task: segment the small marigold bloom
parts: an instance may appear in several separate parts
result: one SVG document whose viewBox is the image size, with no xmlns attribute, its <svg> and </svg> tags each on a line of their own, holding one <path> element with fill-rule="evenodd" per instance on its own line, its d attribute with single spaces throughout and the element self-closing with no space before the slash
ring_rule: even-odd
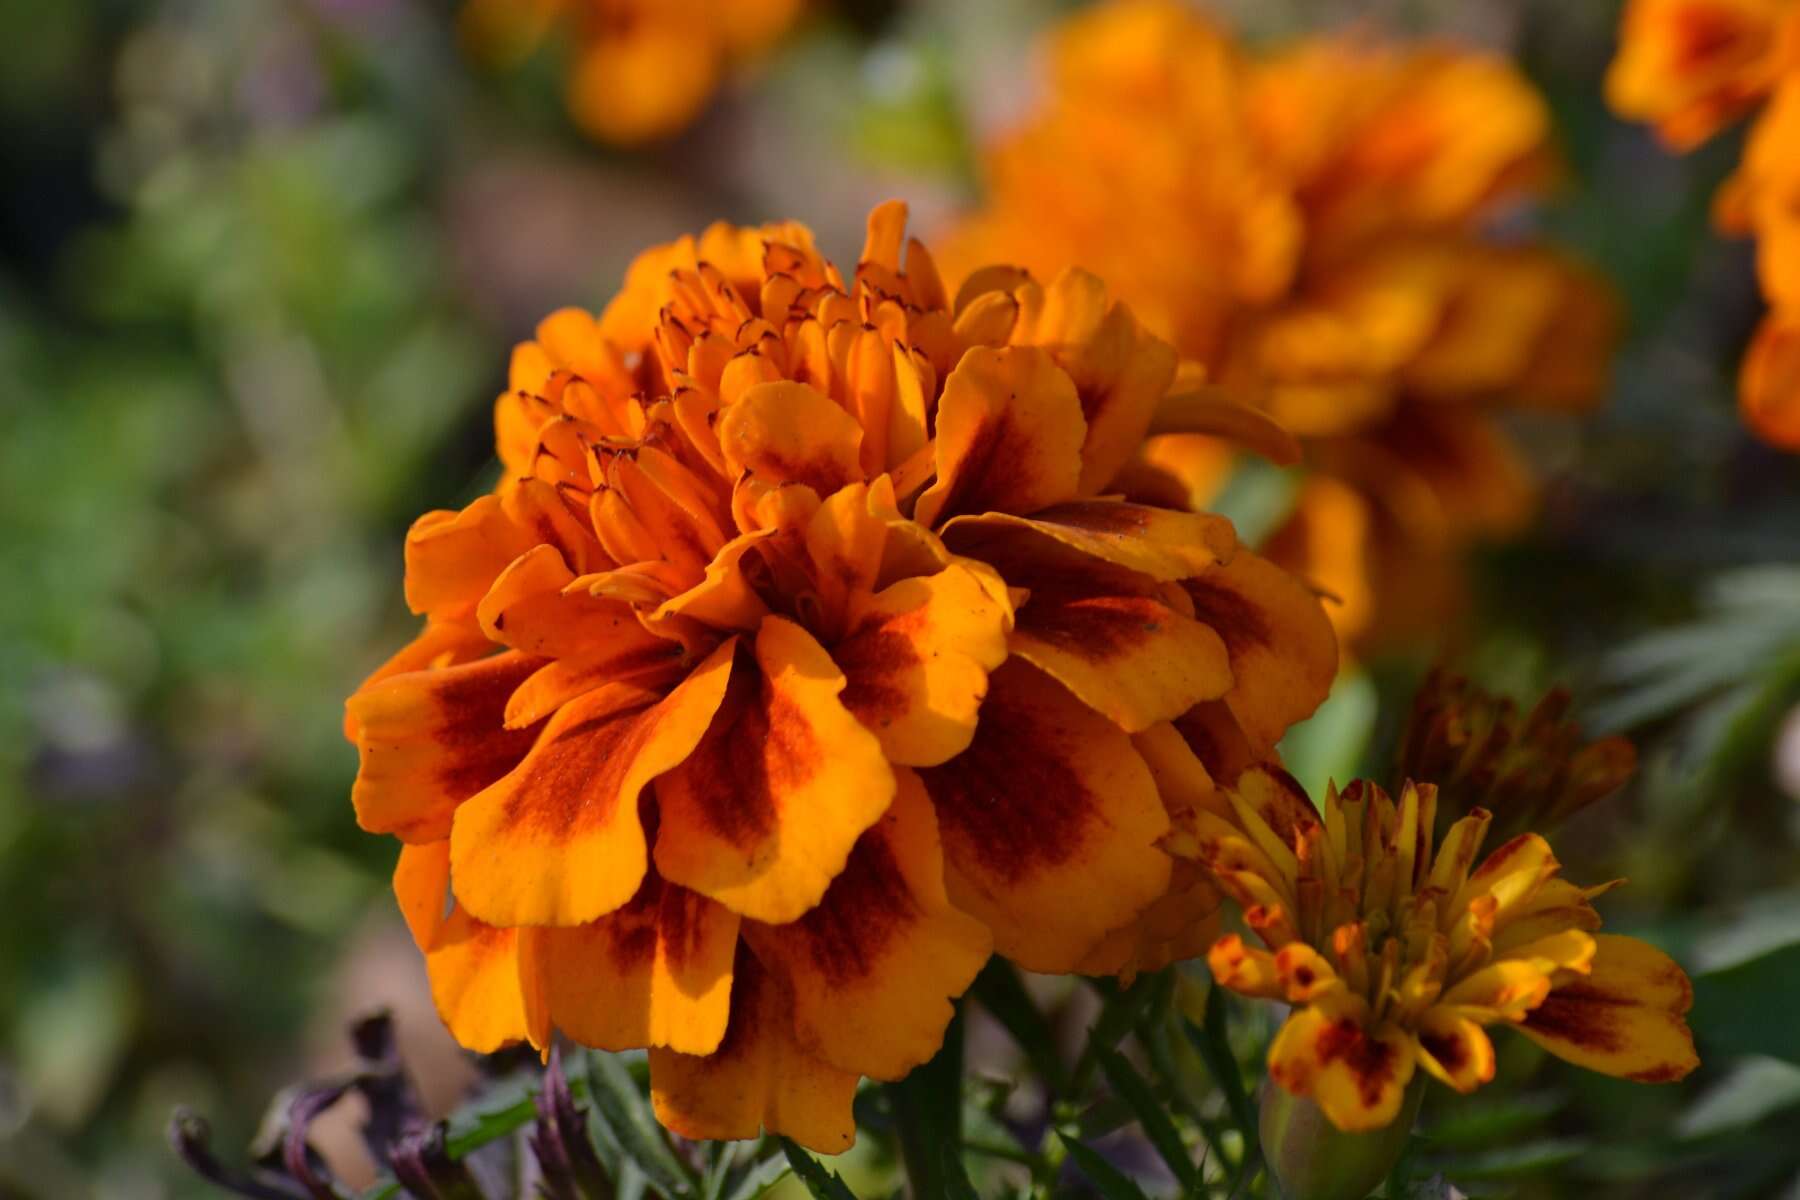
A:
<svg viewBox="0 0 1800 1200">
<path fill-rule="evenodd" d="M 796 21 L 805 0 L 469 0 L 460 17 L 463 39 L 477 57 L 505 64 L 524 58 L 559 24 L 572 41 L 572 63 L 566 85 L 568 110 L 590 135 L 604 142 L 631 146 L 677 134 L 695 119 L 734 65 L 763 53 Z"/>
<path fill-rule="evenodd" d="M 988 202 L 948 239 L 951 267 L 1005 258 L 1051 273 L 1079 251 L 1215 387 L 1255 403 L 1304 442 L 1309 467 L 1333 486 L 1303 486 L 1290 522 L 1268 547 L 1277 559 L 1343 602 L 1332 614 L 1341 636 L 1361 642 L 1439 625 L 1461 594 L 1459 555 L 1472 539 L 1513 534 L 1534 511 L 1536 486 L 1488 410 L 1508 405 L 1570 410 L 1590 406 L 1602 392 L 1619 321 L 1611 294 L 1592 274 L 1543 247 L 1490 244 L 1480 231 L 1501 207 L 1538 191 L 1554 174 L 1547 106 L 1504 59 L 1444 44 L 1388 46 L 1350 35 L 1310 39 L 1268 56 L 1251 56 L 1190 6 L 1167 0 L 1113 0 L 1073 17 L 1050 42 L 1048 96 L 1039 110 L 985 152 Z M 1155 430 L 1129 480 L 1131 495 L 1207 507 L 1229 462 L 1196 437 Z"/>
<path fill-rule="evenodd" d="M 798 224 L 712 229 L 641 255 L 602 314 L 561 310 L 515 351 L 494 419 L 505 482 L 461 511 L 427 514 L 406 538 L 406 597 L 426 627 L 349 700 L 348 730 L 362 753 L 353 799 L 360 824 L 405 842 L 394 883 L 446 1023 L 464 1046 L 547 1045 L 553 1029 L 602 1049 L 649 1047 L 656 1110 L 668 1126 L 693 1137 L 750 1137 L 762 1128 L 832 1152 L 852 1141 L 850 1101 L 860 1075 L 896 1080 L 936 1052 L 956 998 L 994 950 L 1037 972 L 1148 970 L 1196 952 L 1218 896 L 1196 864 L 1173 862 L 1160 839 L 1322 701 L 1335 671 L 1335 642 L 1317 597 L 1280 569 L 1240 547 L 1224 519 L 1120 501 L 1113 483 L 1153 422 L 1281 441 L 1256 415 L 1170 391 L 1176 358 L 1090 275 L 1072 270 L 1046 285 L 1011 267 L 977 272 L 952 300 L 922 244 L 904 237 L 904 206 L 877 208 L 858 267 L 847 281 Z"/>
<path fill-rule="evenodd" d="M 1754 336 L 1739 370 L 1739 407 L 1746 424 L 1768 444 L 1800 451 L 1800 275 L 1800 4 L 1793 0 L 1632 0 L 1623 17 L 1620 48 L 1608 75 L 1608 99 L 1619 114 L 1653 123 L 1666 143 L 1682 152 L 1693 148 L 1729 123 L 1761 106 L 1749 135 L 1742 164 L 1714 198 L 1714 223 L 1725 233 L 1756 238 L 1758 278 L 1771 310 Z"/>
<path fill-rule="evenodd" d="M 1559 864 L 1541 835 L 1522 833 L 1476 862 L 1491 816 L 1480 808 L 1451 826 L 1440 845 L 1435 841 L 1436 788 L 1408 783 L 1397 805 L 1383 789 L 1363 781 L 1327 792 L 1322 818 L 1293 780 L 1277 770 L 1257 766 L 1170 842 L 1206 865 L 1223 891 L 1244 906 L 1244 920 L 1266 949 L 1227 934 L 1207 954 L 1216 981 L 1245 995 L 1283 1001 L 1295 1007 L 1269 1049 L 1269 1076 L 1289 1092 L 1309 1097 L 1337 1128 L 1351 1132 L 1381 1129 L 1395 1120 L 1416 1069 L 1464 1093 L 1492 1079 L 1496 1055 L 1483 1027 L 1509 1023 L 1555 1055 L 1593 1070 L 1644 1082 L 1678 1080 L 1698 1064 L 1684 1014 L 1691 1005 L 1690 981 L 1668 956 L 1639 940 L 1604 934 L 1590 900 L 1615 885 L 1583 889 L 1558 877 Z"/>
<path fill-rule="evenodd" d="M 1567 718 L 1571 697 L 1566 689 L 1552 689 L 1525 715 L 1510 700 L 1484 691 L 1465 678 L 1436 667 L 1418 689 L 1402 736 L 1397 774 L 1400 779 L 1435 779 L 1440 822 L 1484 808 L 1499 822 L 1489 832 L 1498 837 L 1530 829 L 1544 831 L 1624 787 L 1636 769 L 1636 751 L 1630 740 L 1614 735 L 1584 745 L 1579 724 Z"/>
</svg>

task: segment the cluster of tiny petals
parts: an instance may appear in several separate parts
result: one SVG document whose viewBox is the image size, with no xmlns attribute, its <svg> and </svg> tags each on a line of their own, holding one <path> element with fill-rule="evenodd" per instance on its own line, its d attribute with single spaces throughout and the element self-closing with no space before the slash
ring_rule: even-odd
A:
<svg viewBox="0 0 1800 1200">
<path fill-rule="evenodd" d="M 935 1052 L 952 1004 L 993 951 L 1037 972 L 1133 973 L 1203 951 L 1218 896 L 1206 874 L 1161 847 L 1174 819 L 1255 760 L 1321 701 L 1335 672 L 1335 642 L 1316 595 L 1238 543 L 1223 519 L 1128 502 L 1111 493 L 1154 424 L 1232 434 L 1282 449 L 1280 432 L 1247 409 L 1175 390 L 1176 355 L 1080 271 L 1044 284 L 1011 267 L 979 271 L 950 299 L 927 250 L 905 236 L 903 206 L 876 208 L 860 263 L 848 279 L 818 254 L 804 226 L 725 227 L 643 254 L 603 313 L 555 312 L 515 354 L 494 421 L 506 477 L 491 496 L 419 519 L 407 540 L 407 598 L 426 628 L 350 699 L 347 727 L 363 758 L 352 797 L 362 826 L 406 843 L 394 882 L 448 1026 L 471 1049 L 565 1035 L 604 1048 L 649 1047 L 657 1111 L 671 1128 L 701 1138 L 779 1131 L 818 1149 L 843 1149 L 853 1135 L 848 1103 L 860 1075 L 895 1079 Z"/>
<path fill-rule="evenodd" d="M 1197 813 L 1180 841 L 1244 909 L 1244 921 L 1267 949 L 1227 934 L 1209 950 L 1209 965 L 1219 983 L 1248 995 L 1287 1001 L 1297 1009 L 1270 1049 L 1270 1076 L 1290 1091 L 1311 1097 L 1345 1131 L 1379 1129 L 1394 1120 L 1416 1067 L 1465 1093 L 1492 1078 L 1495 1054 L 1482 1026 L 1511 1023 L 1554 1053 L 1595 1069 L 1648 1081 L 1677 1078 L 1696 1062 L 1682 1015 L 1691 999 L 1685 976 L 1669 959 L 1642 943 L 1603 935 L 1591 900 L 1613 885 L 1582 889 L 1558 877 L 1559 865 L 1542 836 L 1524 832 L 1478 859 L 1491 816 L 1480 808 L 1450 826 L 1441 845 L 1434 845 L 1436 787 L 1408 782 L 1397 803 L 1381 788 L 1363 781 L 1329 791 L 1319 814 L 1292 780 L 1270 769 L 1247 773 L 1217 810 Z"/>
</svg>

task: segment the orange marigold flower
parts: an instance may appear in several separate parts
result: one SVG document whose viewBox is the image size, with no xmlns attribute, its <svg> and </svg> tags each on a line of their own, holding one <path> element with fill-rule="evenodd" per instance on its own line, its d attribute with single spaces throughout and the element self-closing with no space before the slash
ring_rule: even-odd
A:
<svg viewBox="0 0 1800 1200">
<path fill-rule="evenodd" d="M 1269 1075 L 1290 1093 L 1309 1097 L 1341 1131 L 1371 1131 L 1394 1122 L 1416 1068 L 1464 1093 L 1493 1077 L 1496 1054 L 1483 1027 L 1508 1023 L 1558 1057 L 1597 1071 L 1645 1083 L 1684 1077 L 1698 1062 L 1684 1017 L 1693 996 L 1687 976 L 1666 954 L 1636 939 L 1604 934 L 1590 900 L 1615 885 L 1583 889 L 1558 877 L 1559 866 L 1548 843 L 1536 833 L 1519 834 L 1476 862 L 1491 817 L 1480 808 L 1450 826 L 1440 846 L 1434 840 L 1437 792 L 1431 784 L 1407 784 L 1397 805 L 1383 789 L 1363 781 L 1327 793 L 1321 816 L 1291 777 L 1257 766 L 1171 838 L 1171 847 L 1202 862 L 1224 891 L 1238 902 L 1262 949 L 1233 934 L 1215 942 L 1207 957 L 1216 981 L 1236 991 L 1295 1006 L 1269 1049 Z"/>
<path fill-rule="evenodd" d="M 858 267 L 847 281 L 798 224 L 712 229 L 642 255 L 602 314 L 563 309 L 516 349 L 494 421 L 506 481 L 459 512 L 428 513 L 406 538 L 406 596 L 425 630 L 350 699 L 348 728 L 362 755 L 352 799 L 362 827 L 405 841 L 394 883 L 448 1027 L 474 1050 L 565 1035 L 604 1049 L 649 1047 L 656 1110 L 671 1128 L 696 1137 L 748 1137 L 765 1128 L 833 1152 L 853 1139 L 849 1102 L 860 1075 L 895 1080 L 935 1053 L 957 997 L 994 950 L 1037 972 L 1133 972 L 1196 953 L 1217 893 L 1195 864 L 1173 862 L 1160 839 L 1321 702 L 1336 668 L 1333 633 L 1314 594 L 1238 543 L 1224 519 L 1118 500 L 1113 482 L 1153 423 L 1281 441 L 1256 415 L 1171 390 L 1176 358 L 1090 275 L 1071 270 L 1046 285 L 1011 267 L 976 272 L 952 300 L 923 245 L 905 237 L 903 205 L 876 209 Z"/>
<path fill-rule="evenodd" d="M 1479 229 L 1503 205 L 1529 195 L 1554 175 L 1546 104 L 1504 59 L 1445 44 L 1387 46 L 1349 35 L 1311 39 L 1269 56 L 1251 56 L 1191 7 L 1171 0 L 1113 0 L 1074 16 L 1050 42 L 1048 96 L 1040 110 L 986 151 L 988 203 L 953 232 L 946 257 L 953 268 L 1004 257 L 1048 274 L 1080 252 L 1214 388 L 1255 404 L 1303 440 L 1312 473 L 1269 553 L 1343 602 L 1332 610 L 1340 634 L 1357 642 L 1439 626 L 1461 592 L 1459 553 L 1472 539 L 1514 533 L 1535 509 L 1535 484 L 1488 411 L 1503 404 L 1578 410 L 1602 394 L 1619 319 L 1610 293 L 1591 273 L 1545 248 L 1484 242 Z M 1205 509 L 1229 471 L 1230 457 L 1195 436 L 1156 429 L 1126 481 L 1128 495 Z"/>
<path fill-rule="evenodd" d="M 568 110 L 593 137 L 612 144 L 633 145 L 677 134 L 695 119 L 734 65 L 762 53 L 795 22 L 806 0 L 469 0 L 460 17 L 464 40 L 479 58 L 505 63 L 524 58 L 560 23 L 573 41 L 573 62 L 566 85 Z"/>
<path fill-rule="evenodd" d="M 1743 162 L 1714 198 L 1714 224 L 1727 233 L 1756 237 L 1758 277 L 1771 310 L 1753 339 L 1739 370 L 1739 407 L 1746 424 L 1769 445 L 1800 451 L 1800 251 L 1800 4 L 1793 0 L 1632 0 L 1623 17 L 1620 49 L 1608 75 L 1608 99 L 1620 114 L 1652 122 L 1665 141 L 1678 150 L 1689 150 L 1731 121 L 1763 104 L 1748 137 Z"/>
</svg>

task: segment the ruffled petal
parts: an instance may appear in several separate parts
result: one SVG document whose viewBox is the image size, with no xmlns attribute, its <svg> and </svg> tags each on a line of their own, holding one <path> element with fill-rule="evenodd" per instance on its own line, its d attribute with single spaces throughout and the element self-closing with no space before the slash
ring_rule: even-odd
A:
<svg viewBox="0 0 1800 1200">
<path fill-rule="evenodd" d="M 686 758 L 700 741 L 725 692 L 733 646 L 727 642 L 664 699 L 625 685 L 608 685 L 559 709 L 524 762 L 457 811 L 452 837 L 454 882 L 458 899 L 474 913 L 501 925 L 580 925 L 618 908 L 637 892 L 646 866 L 645 836 L 638 816 L 638 796 L 649 781 Z"/>
<path fill-rule="evenodd" d="M 419 634 L 367 676 L 356 690 L 358 694 L 385 680 L 404 673 L 461 664 L 486 656 L 496 649 L 472 620 L 435 620 L 427 619 Z M 344 735 L 353 745 L 357 740 L 359 725 L 353 714 L 347 711 L 344 722 Z"/>
<path fill-rule="evenodd" d="M 433 999 L 442 1020 L 460 1045 L 476 1053 L 489 1053 L 505 1045 L 527 1039 L 528 1026 L 519 957 L 519 930 L 484 925 L 458 904 L 443 923 L 425 955 Z"/>
<path fill-rule="evenodd" d="M 786 381 L 756 384 L 737 402 L 726 407 L 718 422 L 720 444 L 733 477 L 747 472 L 767 484 L 804 484 L 822 499 L 863 478 L 859 458 L 863 432 L 853 416 L 809 385 Z"/>
<path fill-rule="evenodd" d="M 875 594 L 852 597 L 847 636 L 832 648 L 832 657 L 847 679 L 841 703 L 879 739 L 884 754 L 893 764 L 935 766 L 965 749 L 974 735 L 979 707 L 987 692 L 988 673 L 1005 661 L 1012 614 L 1002 588 L 984 583 L 975 564 L 954 563 L 934 575 L 904 579 Z"/>
<path fill-rule="evenodd" d="M 578 1043 L 611 1051 L 662 1045 L 687 1054 L 708 1054 L 717 1049 L 726 1032 L 739 916 L 700 895 L 664 881 L 651 870 L 633 898 L 621 908 L 587 925 L 539 930 L 549 1021 Z"/>
<path fill-rule="evenodd" d="M 360 826 L 369 832 L 392 833 L 409 842 L 432 842 L 447 838 L 456 807 L 516 767 L 531 749 L 538 729 L 507 730 L 503 722 L 509 696 L 543 661 L 509 651 L 459 665 L 395 675 L 358 691 L 347 703 L 347 712 L 356 726 L 360 765 L 351 796 Z"/>
<path fill-rule="evenodd" d="M 1151 774 L 1126 734 L 1030 665 L 1010 661 L 990 676 L 990 688 L 972 744 L 959 757 L 919 773 L 936 808 L 947 860 L 949 893 L 956 906 L 983 920 L 994 932 L 996 950 L 1030 971 L 1067 972 L 1105 935 L 1133 920 L 1167 889 L 1171 859 L 1156 845 L 1170 825 Z"/>
<path fill-rule="evenodd" d="M 840 699 L 847 680 L 823 648 L 800 625 L 770 616 L 759 630 L 753 655 L 740 653 L 716 716 L 691 756 L 656 785 L 662 816 L 654 854 L 663 877 L 705 894 L 749 918 L 775 923 L 792 921 L 817 903 L 845 863 L 857 838 L 883 814 L 894 795 L 894 776 L 875 735 L 858 722 Z"/>
<path fill-rule="evenodd" d="M 515 559 L 537 543 L 533 535 L 510 518 L 497 495 L 484 495 L 459 512 L 440 510 L 425 514 L 414 522 L 405 539 L 405 597 L 413 612 L 448 617 L 471 613 L 496 578 Z"/>
<path fill-rule="evenodd" d="M 1059 505 L 1032 513 L 1029 517 L 997 512 L 952 519 L 943 530 L 944 541 L 954 552 L 986 560 L 984 550 L 998 538 L 1014 539 L 1020 531 L 1055 542 L 1097 559 L 1143 573 L 1158 581 L 1175 581 L 1199 574 L 1234 554 L 1238 545 L 1231 523 L 1225 518 L 1107 500 L 1088 500 Z"/>
<path fill-rule="evenodd" d="M 1418 1062 L 1433 1076 L 1459 1092 L 1467 1093 L 1492 1079 L 1495 1071 L 1495 1053 L 1492 1043 L 1478 1023 L 1468 1017 L 1441 1007 L 1434 1007 L 1425 1013 L 1416 1034 Z"/>
<path fill-rule="evenodd" d="M 448 839 L 426 844 L 403 844 L 393 873 L 392 884 L 400 912 L 417 947 L 423 952 L 429 948 L 445 920 L 450 902 L 449 886 L 450 872 Z"/>
<path fill-rule="evenodd" d="M 1026 514 L 1076 498 L 1082 465 L 1081 450 L 1087 432 L 1075 386 L 1046 350 L 1015 346 L 999 349 L 977 348 L 969 351 L 945 381 L 936 422 L 937 480 L 918 499 L 914 517 L 931 528 L 956 515 L 995 512 Z"/>
<path fill-rule="evenodd" d="M 1685 973 L 1668 955 L 1644 942 L 1623 936 L 1599 934 L 1591 973 L 1558 987 L 1526 1017 L 1520 1029 L 1549 1052 L 1585 1068 L 1640 1082 L 1671 1082 L 1689 1074 L 1699 1062 L 1684 1015 L 1692 1005 L 1692 987 Z"/>
<path fill-rule="evenodd" d="M 750 923 L 744 929 L 760 960 L 789 984 L 794 998 L 795 1036 L 805 1050 L 838 1068 L 882 1079 L 898 1079 L 936 1053 L 954 1010 L 950 1002 L 967 988 L 989 956 L 992 936 L 980 922 L 952 907 L 946 894 L 936 816 L 915 774 L 902 770 L 896 797 L 881 821 L 862 835 L 845 866 L 818 905 L 792 923 L 773 926 Z"/>
<path fill-rule="evenodd" d="M 1228 655 L 1233 684 L 1223 698 L 1257 754 L 1269 752 L 1291 726 L 1311 715 L 1329 692 L 1338 664 L 1336 635 L 1318 597 L 1287 571 L 1249 551 L 1240 551 L 1228 561 L 1181 582 L 1194 607 L 1194 619 L 1221 637 Z"/>
<path fill-rule="evenodd" d="M 650 1049 L 652 1100 L 657 1119 L 671 1131 L 692 1139 L 748 1139 L 762 1132 L 786 1136 L 814 1151 L 833 1155 L 849 1148 L 856 1136 L 851 1107 L 859 1076 L 832 1067 L 804 1051 L 795 1039 L 792 1016 L 794 999 L 779 977 L 766 970 L 741 940 L 734 966 L 729 1022 L 724 1040 L 711 1055 L 694 1056 L 663 1048 Z"/>
<path fill-rule="evenodd" d="M 1311 1005 L 1294 1013 L 1278 1032 L 1269 1052 L 1270 1077 L 1293 1094 L 1309 1096 L 1337 1128 L 1350 1133 L 1385 1128 L 1396 1119 L 1416 1064 L 1412 1038 L 1397 1027 L 1384 1026 L 1370 1031 L 1363 1026 L 1359 1000 L 1336 1000 Z"/>
</svg>

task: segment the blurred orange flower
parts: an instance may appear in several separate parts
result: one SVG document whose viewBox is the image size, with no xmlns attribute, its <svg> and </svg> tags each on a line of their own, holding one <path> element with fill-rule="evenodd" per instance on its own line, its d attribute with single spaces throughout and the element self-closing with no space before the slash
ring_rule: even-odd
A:
<svg viewBox="0 0 1800 1200">
<path fill-rule="evenodd" d="M 1237 902 L 1265 950 L 1228 934 L 1209 950 L 1209 965 L 1217 982 L 1246 995 L 1285 1002 L 1295 1008 L 1269 1047 L 1269 1076 L 1289 1092 L 1309 1097 L 1338 1129 L 1355 1132 L 1383 1129 L 1398 1117 L 1408 1085 L 1418 1068 L 1462 1093 L 1493 1079 L 1496 1053 L 1483 1027 L 1508 1023 L 1552 1053 L 1586 1068 L 1644 1083 L 1683 1078 L 1699 1064 L 1684 1016 L 1693 996 L 1687 976 L 1666 954 L 1636 939 L 1604 934 L 1590 900 L 1615 885 L 1583 889 L 1562 879 L 1550 845 L 1536 833 L 1520 834 L 1477 861 L 1490 816 L 1479 808 L 1450 827 L 1440 846 L 1435 844 L 1436 788 L 1408 783 L 1397 805 L 1383 789 L 1361 781 L 1327 793 L 1322 816 L 1288 776 L 1256 767 L 1172 838 L 1172 849 L 1194 855 Z"/>
<path fill-rule="evenodd" d="M 1622 20 L 1620 48 L 1606 80 L 1609 103 L 1622 115 L 1652 123 L 1664 141 L 1679 152 L 1693 148 L 1733 120 L 1761 106 L 1747 141 L 1743 161 L 1715 198 L 1714 221 L 1726 233 L 1757 238 L 1757 271 L 1770 311 L 1752 341 L 1739 372 L 1739 407 L 1747 424 L 1764 441 L 1787 450 L 1800 450 L 1800 4 L 1793 0 L 1631 0 Z"/>
<path fill-rule="evenodd" d="M 446 1023 L 464 1046 L 546 1045 L 553 1031 L 608 1050 L 649 1046 L 655 1105 L 665 1124 L 691 1137 L 748 1137 L 765 1128 L 829 1152 L 849 1146 L 858 1076 L 897 1079 L 936 1052 L 956 998 L 994 950 L 1037 972 L 1134 972 L 1202 951 L 1218 896 L 1195 863 L 1175 864 L 1159 842 L 1215 785 L 1260 759 L 1323 699 L 1336 668 L 1333 632 L 1314 594 L 1238 543 L 1224 519 L 1117 500 L 1113 483 L 1153 423 L 1283 442 L 1256 414 L 1171 391 L 1176 355 L 1084 272 L 1041 284 L 1010 268 L 975 272 L 952 301 L 923 245 L 904 237 L 902 205 L 875 210 L 857 269 L 847 282 L 798 224 L 712 229 L 641 255 L 605 312 L 558 311 L 516 350 L 494 420 L 506 481 L 459 512 L 428 513 L 406 538 L 406 596 L 425 630 L 348 701 L 348 730 L 362 753 L 353 799 L 361 826 L 406 842 L 394 880 Z"/>
<path fill-rule="evenodd" d="M 460 19 L 464 41 L 478 58 L 504 64 L 524 58 L 557 26 L 565 28 L 573 44 L 573 61 L 566 84 L 569 111 L 590 135 L 609 144 L 634 145 L 670 136 L 691 124 L 734 66 L 765 51 L 797 20 L 806 0 L 468 0 Z"/>
<path fill-rule="evenodd" d="M 1004 258 L 1049 275 L 1080 254 L 1214 387 L 1257 404 L 1305 441 L 1311 474 L 1268 552 L 1342 601 L 1331 612 L 1342 636 L 1361 642 L 1441 624 L 1462 590 L 1458 553 L 1471 539 L 1515 532 L 1534 511 L 1535 484 L 1489 412 L 1504 405 L 1569 410 L 1590 406 L 1603 391 L 1618 319 L 1611 295 L 1595 276 L 1550 250 L 1485 240 L 1482 224 L 1554 176 L 1544 102 L 1503 59 L 1447 45 L 1385 46 L 1352 36 L 1312 39 L 1270 56 L 1252 57 L 1192 8 L 1169 0 L 1114 0 L 1071 19 L 1051 40 L 1049 93 L 1040 111 L 987 152 L 988 202 L 946 241 L 950 267 Z M 1204 508 L 1231 471 L 1232 457 L 1188 435 L 1157 436 L 1147 444 L 1129 478 L 1137 496 Z"/>
</svg>

